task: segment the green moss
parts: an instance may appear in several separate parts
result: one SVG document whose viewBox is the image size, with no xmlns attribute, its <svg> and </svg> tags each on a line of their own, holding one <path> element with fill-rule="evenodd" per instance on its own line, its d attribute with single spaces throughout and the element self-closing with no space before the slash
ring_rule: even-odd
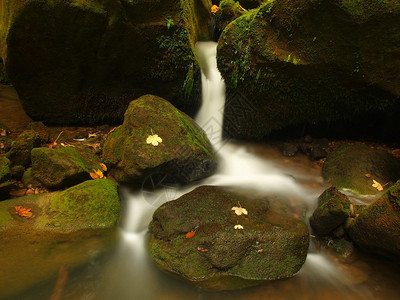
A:
<svg viewBox="0 0 400 300">
<path fill-rule="evenodd" d="M 7 158 L 0 157 L 0 183 L 2 183 L 10 179 L 11 177 L 10 169 L 11 163 Z"/>
</svg>

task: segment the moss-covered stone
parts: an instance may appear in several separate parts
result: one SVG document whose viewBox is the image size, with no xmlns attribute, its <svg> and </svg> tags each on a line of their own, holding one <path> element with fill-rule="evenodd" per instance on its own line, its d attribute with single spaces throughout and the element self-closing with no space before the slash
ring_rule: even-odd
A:
<svg viewBox="0 0 400 300">
<path fill-rule="evenodd" d="M 25 171 L 25 168 L 23 166 L 17 165 L 15 166 L 14 166 L 10 169 L 12 178 L 16 180 L 21 180 Z"/>
<path fill-rule="evenodd" d="M 80 148 L 65 147 L 57 149 L 42 147 L 40 148 L 32 149 L 32 174 L 35 179 L 42 183 L 43 186 L 50 189 L 60 189 L 74 185 L 82 182 L 91 179 L 90 174 L 95 170 L 101 169 L 100 164 L 100 158 L 93 154 L 88 149 Z"/>
<path fill-rule="evenodd" d="M 307 226 L 301 221 L 272 207 L 268 199 L 254 199 L 223 188 L 202 186 L 174 201 L 167 202 L 156 210 L 149 226 L 151 234 L 149 247 L 152 258 L 160 268 L 204 289 L 211 290 L 226 290 L 237 289 L 271 280 L 291 277 L 300 269 L 305 260 L 309 243 Z M 249 214 L 237 216 L 232 208 L 239 205 L 246 209 Z M 189 239 L 186 234 L 195 230 L 195 235 Z M 239 224 L 243 226 L 242 231 L 233 227 Z"/>
<path fill-rule="evenodd" d="M 339 145 L 337 149 L 329 153 L 322 169 L 322 176 L 327 183 L 341 189 L 346 189 L 358 194 L 366 194 L 373 195 L 378 193 L 378 190 L 372 186 L 375 180 L 384 186 L 388 183 L 397 181 L 400 177 L 400 162 L 392 155 L 386 151 L 373 149 L 359 142 L 353 144 L 349 143 L 343 143 Z"/>
<path fill-rule="evenodd" d="M 141 182 L 146 175 L 162 174 L 167 181 L 185 183 L 200 179 L 210 175 L 214 172 L 216 165 L 216 157 L 210 142 L 201 128 L 188 116 L 175 108 L 167 101 L 159 97 L 151 95 L 145 95 L 131 102 L 125 114 L 124 123 L 107 136 L 103 149 L 103 159 L 109 167 L 111 175 L 119 182 Z M 147 137 L 156 133 L 163 141 L 157 146 L 146 143 Z"/>
<path fill-rule="evenodd" d="M 218 67 L 227 85 L 227 100 L 224 127 L 229 136 L 244 138 L 265 138 L 271 131 L 294 125 L 343 120 L 351 120 L 363 114 L 373 114 L 384 111 L 389 112 L 397 103 L 396 96 L 400 95 L 398 84 L 400 77 L 398 62 L 395 58 L 400 40 L 400 24 L 396 21 L 400 16 L 400 6 L 392 1 L 380 1 L 380 9 L 373 10 L 365 9 L 367 15 L 362 18 L 352 9 L 345 8 L 343 3 L 357 7 L 375 7 L 375 0 L 362 1 L 304 0 L 297 1 L 281 0 L 272 0 L 238 18 L 227 26 L 222 34 L 218 44 Z M 229 100 L 235 100 L 238 94 L 243 101 L 229 105 Z"/>
<path fill-rule="evenodd" d="M 194 44 L 197 40 L 208 39 L 208 29 L 211 1 L 203 0 L 160 1 L 156 0 L 114 0 L 104 1 L 90 0 L 80 1 L 48 0 L 24 0 L 18 1 L 0 0 L 0 48 L 10 80 L 17 90 L 25 110 L 34 119 L 49 123 L 66 124 L 120 123 L 124 112 L 131 100 L 150 92 L 163 96 L 185 111 L 192 111 L 199 106 L 199 70 L 194 52 Z"/>
<path fill-rule="evenodd" d="M 31 122 L 27 127 L 28 130 L 32 130 L 38 133 L 42 144 L 49 142 L 49 133 L 47 127 L 41 122 Z"/>
<path fill-rule="evenodd" d="M 1 157 L 0 158 L 0 183 L 2 183 L 10 179 L 11 177 L 11 173 L 10 169 L 11 163 L 7 158 Z"/>
<path fill-rule="evenodd" d="M 31 150 L 36 147 L 40 147 L 40 137 L 38 133 L 32 130 L 27 130 L 22 132 L 12 144 L 11 148 L 6 157 L 15 165 L 21 165 L 25 167 L 29 166 L 31 162 Z"/>
<path fill-rule="evenodd" d="M 0 202 L 0 231 L 22 224 L 30 225 L 37 230 L 56 230 L 66 232 L 85 229 L 106 228 L 112 228 L 118 223 L 120 214 L 121 206 L 116 184 L 110 180 L 105 179 L 87 181 L 61 192 L 48 193 L 26 196 Z M 32 208 L 33 218 L 24 218 L 15 214 L 15 206 L 20 206 Z"/>
<path fill-rule="evenodd" d="M 399 261 L 400 253 L 400 181 L 398 181 L 378 199 L 361 212 L 359 216 L 350 225 L 347 229 L 347 231 L 352 240 L 362 249 L 366 251 L 372 252 L 392 258 Z"/>
<path fill-rule="evenodd" d="M 350 202 L 347 196 L 341 193 L 334 187 L 330 187 L 321 194 L 318 199 L 318 206 L 313 213 L 310 219 L 310 224 L 317 234 L 322 235 L 326 235 L 328 234 L 342 224 L 343 224 L 350 214 Z"/>
<path fill-rule="evenodd" d="M 218 11 L 215 14 L 216 29 L 219 34 L 223 31 L 228 24 L 237 18 L 243 15 L 244 11 L 241 7 L 239 3 L 239 2 L 232 0 L 224 0 L 220 2 Z"/>
</svg>

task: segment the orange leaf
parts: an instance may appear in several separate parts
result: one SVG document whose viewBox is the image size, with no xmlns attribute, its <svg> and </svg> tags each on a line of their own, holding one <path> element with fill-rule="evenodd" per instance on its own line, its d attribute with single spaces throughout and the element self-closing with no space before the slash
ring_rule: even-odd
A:
<svg viewBox="0 0 400 300">
<path fill-rule="evenodd" d="M 93 172 L 88 174 L 90 175 L 92 179 L 99 179 L 104 178 L 104 176 L 103 172 L 99 169 L 98 170 L 93 169 L 92 168 Z"/>
<path fill-rule="evenodd" d="M 114 132 L 117 127 L 115 127 L 111 129 L 106 135 L 106 136 L 113 132 L 113 130 Z"/>
<path fill-rule="evenodd" d="M 200 252 L 208 252 L 208 249 L 202 247 L 198 247 L 197 250 Z"/>
<path fill-rule="evenodd" d="M 101 167 L 103 171 L 107 171 L 107 167 L 104 163 L 100 163 L 100 167 Z"/>
<path fill-rule="evenodd" d="M 186 234 L 186 238 L 188 239 L 191 238 L 195 235 L 196 231 L 191 231 L 193 232 L 189 232 Z"/>
<path fill-rule="evenodd" d="M 16 214 L 22 217 L 28 218 L 32 218 L 33 216 L 32 211 L 31 213 L 31 208 L 25 208 L 22 206 L 15 206 L 16 213 L 15 211 L 14 214 Z"/>
</svg>

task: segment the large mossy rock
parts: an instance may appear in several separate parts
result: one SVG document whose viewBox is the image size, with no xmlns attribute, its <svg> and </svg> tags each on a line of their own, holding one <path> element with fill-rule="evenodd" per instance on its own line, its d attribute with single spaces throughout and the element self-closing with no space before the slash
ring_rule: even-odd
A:
<svg viewBox="0 0 400 300">
<path fill-rule="evenodd" d="M 310 219 L 310 224 L 317 234 L 322 235 L 326 235 L 338 227 L 346 221 L 350 214 L 350 202 L 347 196 L 341 193 L 334 187 L 330 187 L 321 194 L 318 199 L 318 205 Z"/>
<path fill-rule="evenodd" d="M 11 172 L 10 168 L 11 164 L 10 160 L 4 157 L 0 157 L 0 184 L 5 182 L 10 179 L 11 179 Z"/>
<path fill-rule="evenodd" d="M 10 151 L 7 154 L 7 158 L 15 165 L 21 165 L 25 167 L 29 166 L 31 162 L 31 150 L 36 147 L 39 147 L 41 140 L 39 134 L 35 131 L 31 130 L 27 130 L 22 132 L 12 144 Z"/>
<path fill-rule="evenodd" d="M 255 199 L 218 187 L 202 186 L 174 201 L 167 202 L 156 210 L 149 226 L 151 235 L 149 244 L 151 257 L 161 269 L 206 290 L 228 290 L 237 289 L 262 283 L 267 281 L 291 277 L 299 271 L 306 258 L 309 242 L 308 229 L 304 222 L 278 209 L 274 209 L 268 199 Z M 231 208 L 239 205 L 247 210 L 248 214 L 237 215 Z M 195 234 L 191 237 L 186 234 L 195 230 Z M 244 229 L 235 229 L 235 225 L 241 225 Z"/>
<path fill-rule="evenodd" d="M 228 135 L 241 138 L 263 138 L 274 130 L 306 123 L 311 124 L 341 120 L 351 121 L 357 116 L 382 112 L 390 113 L 394 106 L 398 104 L 400 73 L 399 49 L 400 39 L 400 5 L 398 1 L 302 0 L 295 1 L 285 0 L 272 0 L 240 17 L 228 25 L 222 34 L 218 44 L 218 67 L 227 85 L 227 100 L 224 124 L 225 130 Z"/>
<path fill-rule="evenodd" d="M 165 100 L 159 97 L 151 95 L 145 95 L 131 102 L 125 114 L 123 125 L 118 127 L 108 135 L 103 148 L 103 159 L 109 167 L 110 173 L 118 182 L 129 183 L 141 183 L 146 175 L 157 175 L 166 176 L 165 181 L 185 183 L 204 178 L 212 174 L 216 167 L 216 158 L 212 146 L 205 133 L 192 119 Z M 155 133 L 163 140 L 157 146 L 147 143 L 147 138 Z"/>
<path fill-rule="evenodd" d="M 399 261 L 400 253 L 400 181 L 398 181 L 377 200 L 364 209 L 351 225 L 347 229 L 347 231 L 352 240 L 362 249 L 389 257 Z"/>
<path fill-rule="evenodd" d="M 60 189 L 78 184 L 91 178 L 90 174 L 95 170 L 101 169 L 100 164 L 100 158 L 93 154 L 87 149 L 82 148 L 62 147 L 64 148 L 55 149 L 43 147 L 33 149 L 31 153 L 32 165 L 32 176 L 44 186 L 49 189 Z"/>
<path fill-rule="evenodd" d="M 101 1 L 95 0 L 22 0 L 18 1 L 0 0 L 0 56 L 4 60 L 9 78 L 17 90 L 25 110 L 33 119 L 55 124 L 83 124 L 120 122 L 130 101 L 142 95 L 152 92 L 167 98 L 176 106 L 186 111 L 193 111 L 199 104 L 199 70 L 193 49 L 196 41 L 208 39 L 209 34 L 208 30 L 211 2 L 207 0 L 183 0 L 179 1 L 165 0 L 120 0 Z"/>
<path fill-rule="evenodd" d="M 378 193 L 378 190 L 372 186 L 375 180 L 384 186 L 386 183 L 395 182 L 400 178 L 400 161 L 396 159 L 393 155 L 383 150 L 372 149 L 364 144 L 358 142 L 353 144 L 347 143 L 340 144 L 337 149 L 329 153 L 322 169 L 322 175 L 326 183 L 334 186 L 340 189 L 346 189 L 358 194 L 362 194 L 373 195 Z"/>
<path fill-rule="evenodd" d="M 0 202 L 0 231 L 24 223 L 32 226 L 36 230 L 54 230 L 67 232 L 85 229 L 113 228 L 119 221 L 121 207 L 117 187 L 115 183 L 108 179 L 99 179 L 86 181 L 62 192 L 47 193 L 36 195 L 31 195 Z M 25 218 L 15 214 L 15 206 L 22 206 L 26 208 L 30 208 L 33 214 L 33 218 Z"/>
</svg>

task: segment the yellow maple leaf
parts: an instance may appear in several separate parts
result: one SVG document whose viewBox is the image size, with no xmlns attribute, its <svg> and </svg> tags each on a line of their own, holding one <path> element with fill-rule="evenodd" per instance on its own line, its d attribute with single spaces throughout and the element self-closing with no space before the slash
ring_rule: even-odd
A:
<svg viewBox="0 0 400 300">
<path fill-rule="evenodd" d="M 241 207 L 232 207 L 232 210 L 234 210 L 237 216 L 238 215 L 243 215 L 241 214 L 247 215 L 248 213 L 246 209 Z"/>
<path fill-rule="evenodd" d="M 104 176 L 103 172 L 99 169 L 98 170 L 93 169 L 92 168 L 93 172 L 88 174 L 90 175 L 92 179 L 99 179 L 104 178 Z"/>
<path fill-rule="evenodd" d="M 104 163 L 100 163 L 100 166 L 104 172 L 107 171 L 107 167 Z"/>
<path fill-rule="evenodd" d="M 234 226 L 234 229 L 239 230 L 243 230 L 243 226 L 239 224 L 238 224 Z"/>
<path fill-rule="evenodd" d="M 147 144 L 152 144 L 154 146 L 158 146 L 159 143 L 162 143 L 162 138 L 160 137 L 156 134 L 152 135 L 149 135 L 146 140 Z"/>
<path fill-rule="evenodd" d="M 33 216 L 32 211 L 31 213 L 31 208 L 25 208 L 22 206 L 16 206 L 14 207 L 16 211 L 13 213 L 23 217 L 28 218 L 32 218 Z"/>
<path fill-rule="evenodd" d="M 373 182 L 372 187 L 376 188 L 378 191 L 383 191 L 383 188 L 381 184 L 375 180 L 373 180 Z"/>
</svg>

